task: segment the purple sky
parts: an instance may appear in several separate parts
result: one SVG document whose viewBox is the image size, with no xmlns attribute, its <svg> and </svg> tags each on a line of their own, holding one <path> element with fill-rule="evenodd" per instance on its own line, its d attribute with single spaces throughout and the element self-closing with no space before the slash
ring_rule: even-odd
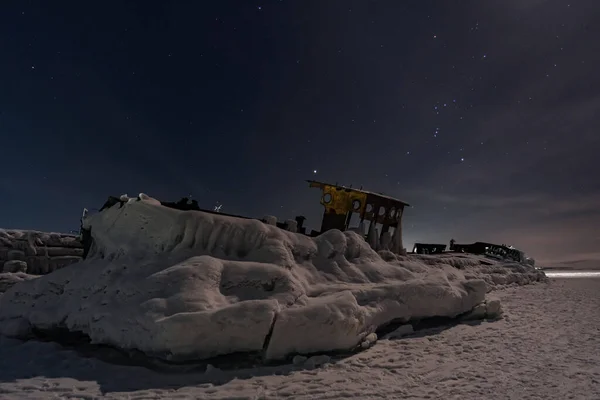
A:
<svg viewBox="0 0 600 400">
<path fill-rule="evenodd" d="M 191 195 L 209 209 L 219 200 L 225 212 L 256 216 L 275 214 L 282 218 L 306 214 L 309 226 L 318 227 L 320 218 L 319 193 L 305 184 L 304 178 L 351 184 L 395 196 L 415 206 L 404 213 L 405 243 L 485 240 L 513 244 L 540 261 L 600 260 L 599 116 L 600 112 L 600 5 L 596 0 L 548 1 L 294 1 L 249 1 L 149 1 L 61 2 L 33 1 L 4 3 L 0 19 L 0 126 L 3 172 L 0 182 L 0 223 L 1 227 L 65 231 L 77 228 L 81 207 L 98 208 L 108 195 L 145 193 L 167 201 Z"/>
</svg>

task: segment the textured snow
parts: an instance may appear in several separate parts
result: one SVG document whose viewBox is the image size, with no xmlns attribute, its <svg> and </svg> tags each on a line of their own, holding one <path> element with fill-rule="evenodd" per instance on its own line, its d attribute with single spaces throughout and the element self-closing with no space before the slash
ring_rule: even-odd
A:
<svg viewBox="0 0 600 400">
<path fill-rule="evenodd" d="M 376 253 L 354 232 L 331 231 L 314 238 L 282 230 L 259 221 L 164 207 L 148 196 L 140 195 L 138 200 L 130 199 L 85 219 L 83 224 L 90 229 L 95 242 L 88 259 L 36 279 L 17 283 L 0 298 L 0 334 L 17 337 L 27 336 L 33 327 L 43 331 L 63 328 L 89 336 L 93 343 L 109 344 L 120 348 L 139 350 L 149 355 L 171 360 L 201 359 L 238 352 L 261 352 L 268 361 L 295 355 L 354 348 L 376 329 L 392 321 L 411 321 L 431 317 L 455 317 L 471 310 L 484 301 L 486 292 L 499 285 L 524 284 L 546 278 L 531 267 L 501 263 L 472 256 L 397 256 L 389 252 Z"/>
<path fill-rule="evenodd" d="M 0 295 L 16 284 L 23 281 L 37 278 L 37 276 L 28 274 L 21 272 L 17 272 L 15 273 L 0 273 Z"/>
<path fill-rule="evenodd" d="M 500 321 L 457 325 L 420 331 L 396 340 L 379 340 L 376 345 L 362 352 L 344 357 L 321 357 L 308 363 L 307 357 L 295 356 L 296 365 L 266 366 L 228 371 L 210 368 L 178 374 L 153 371 L 142 367 L 117 365 L 50 343 L 0 338 L 0 398 L 8 400 L 27 399 L 175 399 L 179 400 L 208 399 L 220 400 L 283 399 L 502 399 L 526 400 L 541 399 L 597 399 L 600 392 L 600 324 L 599 301 L 600 279 L 564 279 L 545 284 L 495 291 L 505 310 L 505 317 Z M 327 362 L 316 369 L 311 368 L 310 363 Z"/>
</svg>

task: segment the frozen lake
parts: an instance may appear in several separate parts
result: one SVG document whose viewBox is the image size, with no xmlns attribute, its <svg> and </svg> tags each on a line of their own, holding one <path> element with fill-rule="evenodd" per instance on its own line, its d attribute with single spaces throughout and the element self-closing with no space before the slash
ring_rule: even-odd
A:
<svg viewBox="0 0 600 400">
<path fill-rule="evenodd" d="M 362 398 L 367 399 L 510 399 L 587 400 L 600 397 L 600 352 L 593 350 L 600 348 L 599 279 L 551 279 L 549 283 L 510 288 L 492 292 L 492 296 L 501 298 L 506 317 L 498 321 L 433 328 L 396 340 L 380 340 L 371 348 L 346 357 L 335 357 L 330 365 L 308 369 L 290 364 L 279 366 L 261 366 L 243 370 L 177 373 L 160 372 L 140 367 L 111 364 L 50 342 L 22 341 L 0 337 L 0 398 L 8 400 L 33 399 L 106 399 L 117 400 L 166 399 L 181 400 L 204 399 L 227 400 L 238 399 L 293 400 Z M 557 270 L 553 272 L 569 272 L 571 277 L 583 275 L 574 271 Z"/>
</svg>

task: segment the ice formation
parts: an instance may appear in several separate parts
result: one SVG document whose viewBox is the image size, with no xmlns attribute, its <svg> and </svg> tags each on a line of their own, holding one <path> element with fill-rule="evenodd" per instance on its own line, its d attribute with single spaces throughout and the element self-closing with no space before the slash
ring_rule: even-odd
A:
<svg viewBox="0 0 600 400">
<path fill-rule="evenodd" d="M 42 232 L 30 230 L 10 230 L 0 229 L 0 272 L 24 272 L 35 275 L 46 274 L 82 260 L 83 250 L 81 243 L 75 235 L 50 232 Z"/>
<path fill-rule="evenodd" d="M 0 335 L 26 337 L 33 328 L 44 330 L 62 328 L 87 334 L 93 342 L 139 350 L 147 354 L 169 360 L 201 359 L 238 352 L 262 352 L 266 360 L 277 360 L 293 355 L 353 348 L 377 328 L 393 321 L 410 321 L 435 316 L 454 317 L 467 313 L 483 302 L 487 291 L 496 284 L 525 283 L 543 278 L 543 274 L 521 265 L 503 266 L 497 262 L 474 257 L 397 256 L 389 252 L 376 253 L 354 232 L 329 231 L 315 238 L 282 230 L 256 220 L 192 211 L 181 211 L 165 207 L 149 196 L 141 195 L 136 200 L 128 199 L 84 220 L 84 226 L 90 229 L 94 242 L 88 259 L 38 278 L 19 282 L 0 297 Z"/>
</svg>

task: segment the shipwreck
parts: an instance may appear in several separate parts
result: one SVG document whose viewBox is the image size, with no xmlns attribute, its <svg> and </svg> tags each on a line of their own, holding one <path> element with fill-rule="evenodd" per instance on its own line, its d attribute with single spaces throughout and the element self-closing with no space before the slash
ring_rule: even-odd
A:
<svg viewBox="0 0 600 400">
<path fill-rule="evenodd" d="M 456 252 L 468 253 L 472 254 L 483 255 L 501 260 L 505 260 L 534 265 L 535 261 L 531 258 L 527 257 L 523 251 L 509 245 L 503 244 L 498 245 L 498 244 L 483 242 L 477 242 L 470 244 L 458 244 L 452 243 L 450 250 Z"/>
<path fill-rule="evenodd" d="M 529 257 L 521 250 L 509 245 L 503 244 L 497 244 L 485 242 L 476 242 L 469 244 L 458 244 L 452 239 L 446 251 L 446 244 L 415 243 L 413 248 L 412 253 L 417 254 L 434 254 L 451 253 L 453 252 L 474 254 L 505 261 L 511 261 L 524 264 L 528 264 L 534 266 L 535 260 Z"/>
<path fill-rule="evenodd" d="M 354 231 L 365 239 L 374 250 L 387 250 L 400 255 L 406 254 L 402 239 L 402 218 L 405 207 L 411 207 L 408 203 L 380 193 L 334 184 L 312 180 L 308 180 L 309 188 L 317 188 L 321 190 L 320 204 L 324 207 L 320 230 L 308 230 L 305 226 L 306 217 L 300 215 L 284 221 L 278 221 L 275 216 L 265 216 L 261 218 L 257 218 L 221 212 L 220 208 L 212 210 L 201 208 L 196 200 L 185 197 L 176 202 L 160 201 L 162 206 L 184 211 L 198 211 L 245 219 L 255 219 L 267 224 L 276 226 L 281 229 L 313 237 L 333 229 L 337 229 L 341 231 Z M 80 232 L 84 248 L 84 259 L 87 255 L 92 243 L 91 232 L 83 228 L 83 220 L 87 213 L 85 208 Z M 119 197 L 110 196 L 99 210 L 100 212 L 117 204 L 123 204 L 128 201 L 128 197 L 124 195 Z M 358 220 L 358 226 L 350 226 L 353 218 Z"/>
</svg>

